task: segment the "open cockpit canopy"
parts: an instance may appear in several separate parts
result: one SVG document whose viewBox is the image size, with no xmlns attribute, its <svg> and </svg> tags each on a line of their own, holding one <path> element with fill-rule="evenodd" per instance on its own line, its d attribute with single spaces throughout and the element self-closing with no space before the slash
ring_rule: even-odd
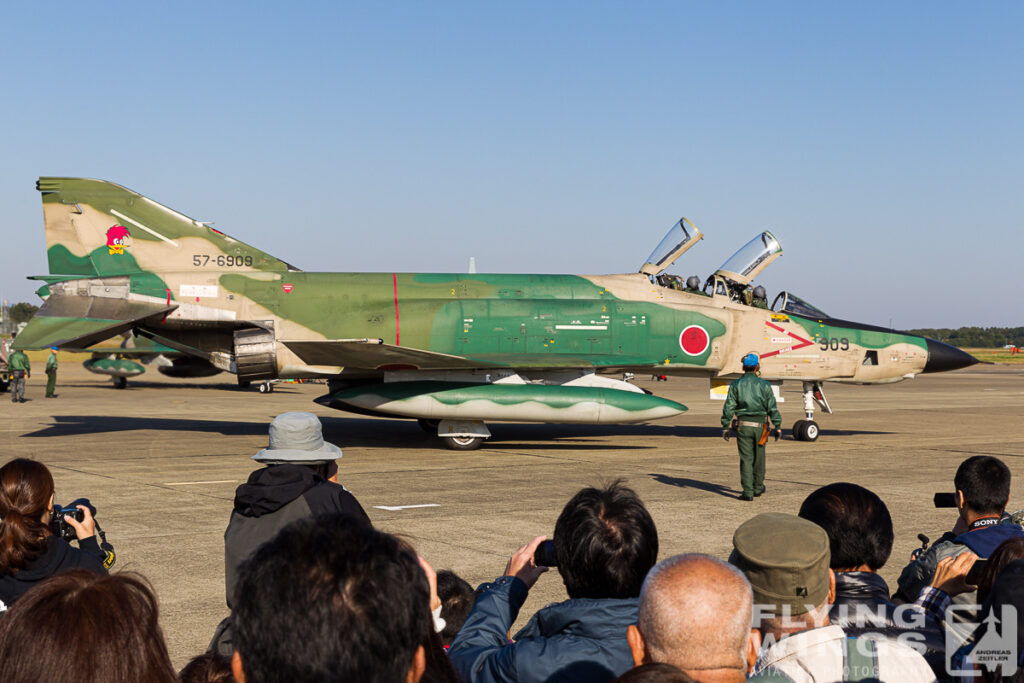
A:
<svg viewBox="0 0 1024 683">
<path fill-rule="evenodd" d="M 639 271 L 650 276 L 655 276 L 663 272 L 679 257 L 699 241 L 703 236 L 700 230 L 684 217 L 673 225 L 642 266 Z"/>
<path fill-rule="evenodd" d="M 737 284 L 747 285 L 756 277 L 770 264 L 782 254 L 782 247 L 770 232 L 764 231 L 758 235 L 742 247 L 717 270 L 716 274 L 728 279 Z"/>
</svg>

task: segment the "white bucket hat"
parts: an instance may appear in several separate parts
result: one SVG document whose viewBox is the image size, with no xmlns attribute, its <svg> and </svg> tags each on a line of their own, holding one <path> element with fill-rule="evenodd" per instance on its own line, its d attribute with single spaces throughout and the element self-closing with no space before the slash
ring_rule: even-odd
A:
<svg viewBox="0 0 1024 683">
<path fill-rule="evenodd" d="M 286 412 L 274 418 L 269 427 L 269 445 L 251 458 L 265 464 L 316 464 L 342 458 L 342 450 L 334 444 L 324 441 L 322 434 L 322 427 L 318 416 L 308 412 Z"/>
</svg>

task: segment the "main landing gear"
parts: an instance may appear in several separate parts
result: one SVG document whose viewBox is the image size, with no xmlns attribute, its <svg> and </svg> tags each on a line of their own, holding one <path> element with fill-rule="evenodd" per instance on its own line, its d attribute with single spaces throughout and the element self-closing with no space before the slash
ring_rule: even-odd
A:
<svg viewBox="0 0 1024 683">
<path fill-rule="evenodd" d="M 833 414 L 819 382 L 803 382 L 803 397 L 806 419 L 797 420 L 792 427 L 793 438 L 798 441 L 808 441 L 813 442 L 817 440 L 819 435 L 819 425 L 812 419 L 816 403 L 826 414 Z"/>
</svg>

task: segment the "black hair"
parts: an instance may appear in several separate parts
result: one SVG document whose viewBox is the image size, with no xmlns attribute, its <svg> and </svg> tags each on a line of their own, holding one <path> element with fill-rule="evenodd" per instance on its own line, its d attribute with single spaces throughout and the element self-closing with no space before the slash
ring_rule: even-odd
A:
<svg viewBox="0 0 1024 683">
<path fill-rule="evenodd" d="M 966 506 L 974 512 L 981 514 L 1002 514 L 1009 498 L 1011 475 L 1009 468 L 998 458 L 991 456 L 973 456 L 963 461 L 958 468 L 954 478 L 955 489 L 963 493 Z"/>
<path fill-rule="evenodd" d="M 466 581 L 450 570 L 442 570 L 437 572 L 437 594 L 442 603 L 441 616 L 446 624 L 440 635 L 443 645 L 450 645 L 466 620 L 476 600 L 476 595 L 472 586 Z"/>
<path fill-rule="evenodd" d="M 553 540 L 559 571 L 570 598 L 638 598 L 646 574 L 657 561 L 658 537 L 653 519 L 634 491 L 616 481 L 604 488 L 583 488 L 565 505 L 556 523 Z"/>
<path fill-rule="evenodd" d="M 877 571 L 888 561 L 894 541 L 894 532 L 891 516 L 884 502 L 873 492 L 856 484 L 841 482 L 821 487 L 809 495 L 800 506 L 799 516 L 822 527 L 828 535 L 831 555 L 830 566 L 833 570 L 846 569 L 867 565 L 873 571 Z"/>
<path fill-rule="evenodd" d="M 234 640 L 247 680 L 260 683 L 292 683 L 305 680 L 327 683 L 349 681 L 372 683 L 404 681 L 416 652 L 431 628 L 428 583 L 414 552 L 400 540 L 340 513 L 299 520 L 284 528 L 240 566 L 233 616 Z"/>
</svg>

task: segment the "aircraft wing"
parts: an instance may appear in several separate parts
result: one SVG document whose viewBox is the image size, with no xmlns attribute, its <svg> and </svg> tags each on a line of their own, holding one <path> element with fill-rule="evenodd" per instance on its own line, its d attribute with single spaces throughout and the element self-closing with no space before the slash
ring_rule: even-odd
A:
<svg viewBox="0 0 1024 683">
<path fill-rule="evenodd" d="M 82 349 L 124 332 L 146 319 L 159 318 L 176 309 L 176 305 L 168 306 L 151 303 L 101 297 L 62 297 L 48 298 L 15 340 L 14 347 L 21 349 L 40 349 L 56 346 Z"/>
<path fill-rule="evenodd" d="M 298 340 L 281 342 L 308 365 L 343 366 L 347 368 L 444 370 L 455 369 L 475 369 L 491 367 L 505 367 L 504 363 L 474 360 L 458 356 L 386 344 L 378 339 L 344 339 L 340 340 Z"/>
</svg>

